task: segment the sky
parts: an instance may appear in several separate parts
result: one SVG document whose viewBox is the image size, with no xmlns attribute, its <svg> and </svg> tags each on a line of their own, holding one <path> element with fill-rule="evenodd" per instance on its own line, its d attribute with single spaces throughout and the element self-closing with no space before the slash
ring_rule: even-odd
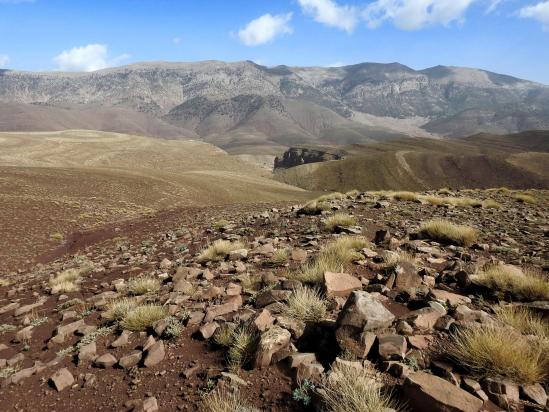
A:
<svg viewBox="0 0 549 412">
<path fill-rule="evenodd" d="M 549 84 L 549 0 L 86 0 L 0 0 L 0 68 L 34 71 L 90 71 L 144 61 L 251 60 L 266 66 L 284 64 L 294 66 L 338 66 L 366 62 L 399 62 L 417 70 L 439 65 L 475 67 Z"/>
</svg>

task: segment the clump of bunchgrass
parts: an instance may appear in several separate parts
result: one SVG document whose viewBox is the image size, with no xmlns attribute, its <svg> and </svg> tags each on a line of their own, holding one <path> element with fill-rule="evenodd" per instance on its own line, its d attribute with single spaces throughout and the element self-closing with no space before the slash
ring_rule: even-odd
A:
<svg viewBox="0 0 549 412">
<path fill-rule="evenodd" d="M 307 287 L 300 287 L 293 290 L 283 311 L 286 316 L 305 322 L 320 322 L 325 318 L 327 310 L 327 301 L 322 296 L 318 290 Z"/>
<path fill-rule="evenodd" d="M 290 254 L 289 255 L 289 250 L 285 248 L 281 248 L 276 250 L 270 260 L 272 265 L 278 266 L 282 266 L 288 263 Z"/>
<path fill-rule="evenodd" d="M 549 368 L 549 358 L 547 354 L 548 345 L 542 340 L 529 338 L 509 328 L 504 328 L 492 325 L 474 325 L 463 328 L 454 334 L 453 341 L 447 349 L 448 356 L 479 378 L 506 378 L 518 383 L 525 384 L 539 382 L 546 379 Z"/>
<path fill-rule="evenodd" d="M 344 213 L 337 213 L 325 219 L 324 224 L 327 230 L 332 231 L 336 230 L 339 227 L 347 228 L 353 226 L 357 225 L 357 220 L 354 216 Z"/>
<path fill-rule="evenodd" d="M 482 202 L 482 207 L 486 209 L 501 209 L 502 206 L 496 201 L 491 199 L 489 199 Z"/>
<path fill-rule="evenodd" d="M 394 192 L 392 195 L 393 199 L 403 201 L 417 201 L 418 199 L 418 194 L 413 192 L 405 191 L 401 191 L 397 192 Z"/>
<path fill-rule="evenodd" d="M 253 407 L 243 400 L 239 392 L 232 392 L 225 389 L 218 389 L 211 392 L 205 396 L 199 410 L 201 412 L 260 412 L 258 408 Z"/>
<path fill-rule="evenodd" d="M 220 219 L 213 223 L 213 228 L 216 230 L 220 231 L 224 231 L 227 229 L 230 224 L 231 223 L 227 220 L 225 219 Z"/>
<path fill-rule="evenodd" d="M 121 299 L 113 300 L 107 303 L 105 313 L 104 311 L 103 317 L 109 320 L 113 321 L 117 321 L 122 319 L 132 310 L 137 306 L 138 306 L 138 302 L 134 299 L 126 298 Z"/>
<path fill-rule="evenodd" d="M 302 265 L 297 273 L 293 274 L 292 276 L 306 283 L 318 283 L 322 281 L 324 272 L 342 272 L 346 266 L 355 261 L 359 260 L 364 257 L 358 252 L 364 248 L 371 247 L 371 243 L 362 237 L 343 236 L 327 244 L 322 248 L 314 259 Z"/>
<path fill-rule="evenodd" d="M 320 214 L 324 211 L 327 211 L 331 209 L 331 208 L 330 204 L 325 201 L 322 201 L 314 200 L 305 204 L 299 211 L 299 213 L 307 215 L 316 215 Z"/>
<path fill-rule="evenodd" d="M 61 272 L 56 276 L 50 278 L 49 283 L 51 289 L 51 293 L 55 294 L 58 293 L 65 293 L 74 292 L 79 290 L 78 280 L 80 279 L 81 275 L 81 271 L 75 268 L 71 268 Z"/>
<path fill-rule="evenodd" d="M 219 261 L 223 260 L 233 251 L 246 248 L 242 242 L 238 241 L 231 242 L 227 240 L 219 239 L 212 244 L 200 253 L 197 259 L 198 263 L 204 263 L 210 261 Z"/>
<path fill-rule="evenodd" d="M 508 293 L 520 300 L 526 300 L 530 301 L 539 300 L 549 300 L 549 281 L 546 276 L 534 269 L 522 269 L 509 265 L 504 265 L 496 264 L 494 265 L 489 265 L 477 272 L 473 277 L 474 281 L 490 289 L 504 293 Z"/>
<path fill-rule="evenodd" d="M 139 276 L 128 280 L 127 288 L 128 292 L 132 295 L 142 295 L 153 292 L 157 292 L 161 288 L 161 284 L 160 279 L 150 275 L 145 275 L 143 276 Z"/>
<path fill-rule="evenodd" d="M 387 251 L 383 256 L 383 261 L 382 266 L 384 270 L 393 270 L 400 264 L 404 262 L 408 263 L 414 266 L 417 264 L 417 260 L 414 255 L 408 252 L 402 251 L 395 252 L 391 251 Z"/>
<path fill-rule="evenodd" d="M 525 307 L 521 307 L 514 305 L 507 306 L 498 306 L 495 310 L 496 319 L 501 322 L 514 328 L 523 334 L 528 335 L 533 335 L 543 339 L 549 339 L 549 322 L 539 315 L 534 312 L 530 309 Z"/>
<path fill-rule="evenodd" d="M 537 203 L 537 199 L 533 196 L 528 194 L 521 193 L 517 193 L 512 196 L 512 197 L 520 203 L 536 204 Z"/>
<path fill-rule="evenodd" d="M 421 233 L 438 242 L 454 244 L 462 246 L 468 246 L 474 243 L 478 237 L 478 233 L 476 229 L 465 225 L 458 225 L 443 219 L 435 219 L 423 223 L 420 227 L 420 233 Z"/>
<path fill-rule="evenodd" d="M 328 412 L 375 412 L 392 409 L 399 410 L 398 405 L 391 398 L 390 394 L 384 392 L 381 384 L 372 367 L 363 367 L 360 365 L 341 363 L 334 367 L 328 377 L 324 379 L 322 386 L 323 391 L 318 391 Z"/>
<path fill-rule="evenodd" d="M 234 369 L 238 369 L 249 363 L 252 359 L 258 345 L 259 337 L 258 331 L 248 324 L 239 324 L 234 330 L 232 334 L 232 341 L 228 347 L 227 360 L 230 367 Z"/>
<path fill-rule="evenodd" d="M 123 328 L 132 331 L 145 331 L 151 327 L 154 323 L 167 317 L 168 313 L 167 309 L 163 306 L 152 304 L 144 304 L 136 307 L 128 312 L 121 321 L 120 324 Z"/>
</svg>

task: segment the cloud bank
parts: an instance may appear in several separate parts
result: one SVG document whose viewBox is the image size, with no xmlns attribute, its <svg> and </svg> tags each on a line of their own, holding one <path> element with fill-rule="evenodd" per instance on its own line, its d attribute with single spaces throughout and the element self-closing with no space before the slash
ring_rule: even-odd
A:
<svg viewBox="0 0 549 412">
<path fill-rule="evenodd" d="M 63 71 L 84 71 L 88 72 L 108 68 L 116 65 L 129 57 L 129 55 L 124 54 L 116 57 L 110 60 L 108 58 L 108 48 L 106 45 L 98 44 L 90 44 L 85 46 L 75 47 L 63 51 L 53 59 L 57 66 L 57 69 Z"/>
</svg>

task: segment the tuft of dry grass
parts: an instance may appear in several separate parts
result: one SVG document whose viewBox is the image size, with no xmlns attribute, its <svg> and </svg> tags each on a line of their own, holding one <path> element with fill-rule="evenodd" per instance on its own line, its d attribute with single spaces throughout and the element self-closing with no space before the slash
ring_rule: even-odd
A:
<svg viewBox="0 0 549 412">
<path fill-rule="evenodd" d="M 515 200 L 516 200 L 521 203 L 535 204 L 537 203 L 537 199 L 534 196 L 526 194 L 521 193 L 517 193 L 512 196 Z"/>
<path fill-rule="evenodd" d="M 224 347 L 229 347 L 233 342 L 234 338 L 234 334 L 237 326 L 233 323 L 229 323 L 225 322 L 221 326 L 217 328 L 213 336 L 213 340 L 215 344 Z"/>
<path fill-rule="evenodd" d="M 435 219 L 423 223 L 420 227 L 420 232 L 426 235 L 430 238 L 438 242 L 455 244 L 463 246 L 468 246 L 474 243 L 478 237 L 478 232 L 474 228 L 463 225 L 457 225 L 442 219 Z"/>
<path fill-rule="evenodd" d="M 231 241 L 219 239 L 217 240 L 207 248 L 201 252 L 197 259 L 198 263 L 202 263 L 210 261 L 220 261 L 225 259 L 229 254 L 231 252 L 236 250 L 245 248 L 245 246 L 242 242 L 238 241 L 231 242 Z"/>
<path fill-rule="evenodd" d="M 77 283 L 81 276 L 81 271 L 75 268 L 71 268 L 63 271 L 56 276 L 50 279 L 49 284 L 51 288 L 51 293 L 55 294 L 58 293 L 64 293 L 78 291 L 80 286 Z"/>
<path fill-rule="evenodd" d="M 259 335 L 257 331 L 249 325 L 245 324 L 241 324 L 236 327 L 232 333 L 232 339 L 227 354 L 227 358 L 229 366 L 234 369 L 238 369 L 247 364 L 251 361 L 257 347 L 259 339 Z"/>
<path fill-rule="evenodd" d="M 487 200 L 486 200 L 482 203 L 482 207 L 486 209 L 501 209 L 502 207 L 499 203 L 494 200 L 490 199 Z"/>
<path fill-rule="evenodd" d="M 392 198 L 396 200 L 405 201 L 417 201 L 419 197 L 417 193 L 406 191 L 398 191 L 400 192 L 395 192 L 392 194 Z"/>
<path fill-rule="evenodd" d="M 356 260 L 360 260 L 362 256 L 359 252 L 362 248 L 371 247 L 371 243 L 362 237 L 343 236 L 325 245 L 319 252 L 315 259 L 302 265 L 298 272 L 292 276 L 306 283 L 317 283 L 322 282 L 324 272 L 342 272 L 346 266 Z"/>
<path fill-rule="evenodd" d="M 399 410 L 398 405 L 392 400 L 390 395 L 383 392 L 381 384 L 377 378 L 375 372 L 372 367 L 369 368 L 342 363 L 337 365 L 333 369 L 329 375 L 323 382 L 322 387 L 323 391 L 319 392 L 322 398 L 328 412 L 377 412 L 392 409 Z"/>
<path fill-rule="evenodd" d="M 135 295 L 143 295 L 152 292 L 157 292 L 161 287 L 161 283 L 159 279 L 153 276 L 145 275 L 147 276 L 141 276 L 130 279 L 128 281 L 127 289 L 130 294 Z"/>
<path fill-rule="evenodd" d="M 294 290 L 288 299 L 287 305 L 284 309 L 284 314 L 292 318 L 306 322 L 320 322 L 325 318 L 327 310 L 327 301 L 323 298 L 318 290 L 306 287 L 301 287 Z"/>
<path fill-rule="evenodd" d="M 509 265 L 499 265 L 490 265 L 479 271 L 474 275 L 473 279 L 478 283 L 492 289 L 505 293 L 509 293 L 518 299 L 531 300 L 549 300 L 549 280 L 541 273 L 533 269 L 528 269 L 522 270 L 516 267 Z"/>
<path fill-rule="evenodd" d="M 341 200 L 345 198 L 345 195 L 339 192 L 336 192 L 324 195 L 323 195 L 314 200 L 316 200 L 318 202 L 325 202 L 335 200 Z"/>
<path fill-rule="evenodd" d="M 324 201 L 322 201 L 314 200 L 307 203 L 302 207 L 300 211 L 305 214 L 308 215 L 314 215 L 321 214 L 323 211 L 327 211 L 331 209 L 331 205 Z"/>
<path fill-rule="evenodd" d="M 522 384 L 540 382 L 547 378 L 547 374 L 549 370 L 549 361 L 547 340 L 532 339 L 508 328 L 485 325 L 474 325 L 460 330 L 453 335 L 453 341 L 447 349 L 448 356 L 480 378 L 507 378 Z"/>
<path fill-rule="evenodd" d="M 324 222 L 325 227 L 330 231 L 334 231 L 337 226 L 346 228 L 357 225 L 357 219 L 353 216 L 348 214 L 342 213 L 337 213 L 327 218 Z"/>
<path fill-rule="evenodd" d="M 354 189 L 345 193 L 345 196 L 348 198 L 356 198 L 360 193 L 360 191 L 356 189 Z"/>
<path fill-rule="evenodd" d="M 383 255 L 383 269 L 387 270 L 391 270 L 401 263 L 404 262 L 410 263 L 410 264 L 415 266 L 417 264 L 417 260 L 414 255 L 408 252 L 400 251 L 396 252 L 388 251 Z"/>
<path fill-rule="evenodd" d="M 130 311 L 134 309 L 138 306 L 138 303 L 135 299 L 124 298 L 111 301 L 106 305 L 106 309 L 103 315 L 106 319 L 113 321 L 118 321 L 124 318 Z"/>
<path fill-rule="evenodd" d="M 238 392 L 232 392 L 222 389 L 218 389 L 205 396 L 199 410 L 201 412 L 260 412 L 258 409 L 246 403 L 242 398 Z"/>
<path fill-rule="evenodd" d="M 549 322 L 545 320 L 542 316 L 538 315 L 531 310 L 525 307 L 511 306 L 501 306 L 495 309 L 496 319 L 504 324 L 508 325 L 525 335 L 533 335 L 542 339 L 549 339 Z"/>
<path fill-rule="evenodd" d="M 438 190 L 438 192 L 439 194 L 450 195 L 451 193 L 450 189 L 448 188 L 442 188 Z"/>
<path fill-rule="evenodd" d="M 284 265 L 289 261 L 289 257 L 290 255 L 288 249 L 282 248 L 281 249 L 277 249 L 273 254 L 272 258 L 271 259 L 271 263 L 276 266 L 280 266 Z"/>
<path fill-rule="evenodd" d="M 437 196 L 429 195 L 424 195 L 426 196 L 421 196 L 420 199 L 424 201 L 433 205 L 437 205 L 447 204 L 447 198 Z"/>
<path fill-rule="evenodd" d="M 224 219 L 221 219 L 213 223 L 213 227 L 215 230 L 222 231 L 226 230 L 230 223 L 228 220 Z"/>
<path fill-rule="evenodd" d="M 144 331 L 151 327 L 156 322 L 165 318 L 169 315 L 167 309 L 163 306 L 152 304 L 146 304 L 137 306 L 126 313 L 120 323 L 123 328 L 132 331 Z"/>
<path fill-rule="evenodd" d="M 448 203 L 455 206 L 460 207 L 481 207 L 483 203 L 482 201 L 475 199 L 467 197 L 458 197 L 454 198 L 448 198 Z"/>
</svg>

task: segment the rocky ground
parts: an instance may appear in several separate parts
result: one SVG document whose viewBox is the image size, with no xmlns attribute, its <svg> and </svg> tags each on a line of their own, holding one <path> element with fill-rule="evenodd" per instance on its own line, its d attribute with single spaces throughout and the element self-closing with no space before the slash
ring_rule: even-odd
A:
<svg viewBox="0 0 549 412">
<path fill-rule="evenodd" d="M 489 327 L 497 322 L 495 308 L 509 304 L 528 308 L 547 323 L 548 301 L 484 288 L 475 281 L 475 274 L 488 264 L 504 263 L 521 268 L 535 268 L 543 282 L 547 282 L 549 215 L 546 192 L 536 191 L 537 203 L 519 202 L 504 190 L 443 194 L 496 201 L 501 207 L 433 205 L 423 199 L 399 200 L 382 193 L 353 193 L 324 200 L 323 212 L 290 205 L 255 205 L 167 211 L 145 219 L 121 224 L 69 239 L 69 243 L 41 258 L 42 263 L 3 275 L 0 284 L 0 403 L 2 410 L 27 411 L 121 410 L 146 411 L 197 411 L 214 392 L 237 390 L 242 402 L 264 411 L 351 410 L 326 407 L 326 395 L 339 367 L 370 375 L 381 393 L 391 393 L 393 408 L 421 411 L 546 410 L 547 373 L 529 380 L 490 375 L 460 365 L 446 349 L 455 333 L 474 324 Z M 329 243 L 346 237 L 359 238 L 361 246 L 336 273 L 327 271 L 314 281 L 301 275 Z M 465 246 L 436 241 L 420 232 L 420 224 L 436 217 L 475 228 L 479 238 Z M 321 309 L 311 316 L 290 310 L 305 282 L 312 289 Z M 127 318 L 140 307 L 159 309 L 161 315 L 139 327 Z M 353 223 L 327 228 L 325 220 L 338 212 L 353 216 Z M 233 247 L 202 253 L 220 238 Z M 132 305 L 121 317 L 112 313 L 117 301 Z"/>
</svg>

